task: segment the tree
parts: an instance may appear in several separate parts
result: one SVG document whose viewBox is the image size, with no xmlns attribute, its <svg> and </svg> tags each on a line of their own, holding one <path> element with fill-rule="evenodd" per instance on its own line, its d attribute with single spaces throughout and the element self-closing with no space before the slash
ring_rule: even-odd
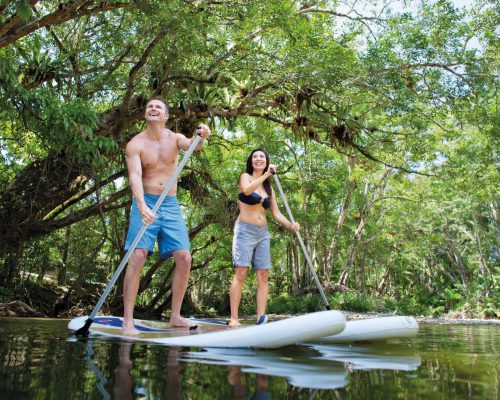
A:
<svg viewBox="0 0 500 400">
<path fill-rule="evenodd" d="M 121 179 L 125 176 L 123 148 L 128 139 L 142 127 L 143 108 L 148 97 L 160 94 L 168 99 L 171 115 L 170 128 L 190 136 L 199 120 L 209 120 L 216 133 L 206 157 L 212 161 L 217 154 L 232 158 L 234 149 L 223 136 L 228 132 L 253 132 L 277 153 L 284 142 L 299 160 L 307 142 L 327 149 L 321 157 L 327 162 L 334 153 L 344 156 L 338 160 L 360 159 L 403 173 L 433 174 L 428 166 L 438 162 L 441 142 L 454 142 L 467 123 L 493 138 L 498 119 L 495 115 L 497 40 L 494 33 L 498 21 L 493 2 L 476 1 L 469 11 L 455 9 L 450 1 L 424 1 L 413 14 L 404 9 L 392 15 L 378 11 L 373 12 L 360 1 L 347 13 L 331 2 L 298 2 L 285 0 L 233 2 L 161 1 L 66 1 L 59 4 L 22 0 L 3 4 L 0 26 L 0 70 L 1 156 L 4 162 L 0 169 L 0 256 L 3 260 L 2 279 L 7 283 L 16 278 L 25 246 L 65 228 L 108 215 L 127 206 L 131 196 Z M 206 164 L 196 164 L 204 155 L 192 160 L 196 166 L 183 175 L 181 185 L 190 192 L 185 201 L 195 206 L 201 197 L 214 205 L 226 200 L 232 189 L 219 182 L 220 176 Z M 203 233 L 221 221 L 220 212 L 209 209 L 193 212 L 192 236 L 211 242 Z M 292 201 L 310 210 L 328 183 L 299 192 Z M 313 251 L 318 232 L 306 225 L 306 241 Z M 339 243 L 351 245 L 345 237 L 329 236 L 330 250 Z M 324 207 L 335 221 L 338 215 Z M 301 162 L 289 168 L 303 168 Z"/>
</svg>

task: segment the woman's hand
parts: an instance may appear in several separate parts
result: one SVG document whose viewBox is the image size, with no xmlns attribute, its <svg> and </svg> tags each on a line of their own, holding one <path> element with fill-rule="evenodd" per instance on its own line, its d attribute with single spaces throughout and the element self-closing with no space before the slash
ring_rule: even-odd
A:
<svg viewBox="0 0 500 400">
<path fill-rule="evenodd" d="M 295 232 L 298 232 L 300 229 L 300 225 L 296 222 L 294 223 L 290 223 L 289 225 L 289 229 L 290 229 Z"/>
<path fill-rule="evenodd" d="M 274 164 L 269 164 L 268 167 L 268 171 L 266 171 L 270 174 L 275 175 L 273 174 L 277 173 L 277 166 Z"/>
</svg>

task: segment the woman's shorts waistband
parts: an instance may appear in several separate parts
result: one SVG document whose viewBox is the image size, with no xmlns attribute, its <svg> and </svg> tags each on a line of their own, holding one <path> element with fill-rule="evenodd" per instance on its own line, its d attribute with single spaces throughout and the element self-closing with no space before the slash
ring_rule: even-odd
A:
<svg viewBox="0 0 500 400">
<path fill-rule="evenodd" d="M 261 226 L 245 222 L 237 220 L 236 223 L 236 225 L 238 225 L 242 227 L 247 230 L 262 231 L 268 230 L 267 229 L 267 225 Z"/>
</svg>

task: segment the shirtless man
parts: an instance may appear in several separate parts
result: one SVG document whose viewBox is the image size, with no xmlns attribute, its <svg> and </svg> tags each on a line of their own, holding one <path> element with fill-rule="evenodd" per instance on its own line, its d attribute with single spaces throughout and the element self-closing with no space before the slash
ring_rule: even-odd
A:
<svg viewBox="0 0 500 400">
<path fill-rule="evenodd" d="M 161 98 L 153 98 L 146 104 L 145 117 L 147 126 L 145 130 L 134 136 L 126 146 L 126 154 L 129 180 L 133 195 L 131 215 L 125 250 L 129 248 L 143 224 L 147 224 L 148 228 L 132 254 L 125 274 L 123 294 L 124 307 L 123 334 L 137 334 L 133 322 L 133 314 L 140 281 L 140 273 L 148 255 L 152 253 L 157 239 L 161 258 L 173 256 L 175 263 L 175 270 L 172 285 L 172 299 L 170 325 L 174 326 L 189 327 L 196 325 L 191 321 L 181 317 L 180 312 L 183 299 L 187 288 L 191 265 L 190 245 L 187 229 L 176 198 L 177 184 L 174 185 L 164 200 L 155 217 L 151 211 L 167 182 L 177 167 L 179 150 L 187 150 L 194 139 L 188 139 L 182 134 L 173 132 L 166 128 L 165 124 L 169 116 L 168 108 Z M 195 150 L 199 151 L 210 134 L 208 126 L 202 124 L 196 129 L 202 138 Z"/>
<path fill-rule="evenodd" d="M 268 272 L 271 267 L 270 248 L 270 236 L 267 229 L 266 210 L 268 208 L 278 223 L 296 232 L 300 229 L 299 224 L 290 222 L 287 218 L 283 216 L 278 207 L 275 194 L 270 184 L 271 171 L 277 172 L 277 166 L 269 163 L 269 154 L 263 149 L 254 149 L 248 157 L 245 172 L 239 177 L 239 215 L 235 224 L 233 243 L 233 264 L 236 269 L 230 290 L 231 326 L 239 326 L 238 311 L 241 298 L 242 287 L 250 265 L 255 269 L 258 283 L 257 290 L 257 324 L 267 323 L 266 311 L 268 292 Z"/>
</svg>

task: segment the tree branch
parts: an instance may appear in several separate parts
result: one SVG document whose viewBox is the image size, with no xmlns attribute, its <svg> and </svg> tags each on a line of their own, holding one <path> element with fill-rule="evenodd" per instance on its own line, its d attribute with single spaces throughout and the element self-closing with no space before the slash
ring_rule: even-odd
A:
<svg viewBox="0 0 500 400">
<path fill-rule="evenodd" d="M 118 9 L 133 8 L 139 8 L 148 3 L 144 1 L 133 1 L 129 3 L 114 3 L 108 4 L 105 2 L 100 2 L 98 6 L 91 8 L 87 8 L 77 9 L 89 1 L 86 0 L 74 0 L 60 5 L 56 11 L 52 13 L 35 20 L 32 20 L 25 24 L 20 22 L 18 15 L 14 16 L 8 21 L 0 27 L 0 48 L 4 47 L 27 35 L 41 28 L 51 25 L 56 25 L 73 19 L 77 19 L 89 15 L 93 15 L 104 12 Z M 32 0 L 30 3 L 35 4 L 36 2 Z"/>
</svg>

